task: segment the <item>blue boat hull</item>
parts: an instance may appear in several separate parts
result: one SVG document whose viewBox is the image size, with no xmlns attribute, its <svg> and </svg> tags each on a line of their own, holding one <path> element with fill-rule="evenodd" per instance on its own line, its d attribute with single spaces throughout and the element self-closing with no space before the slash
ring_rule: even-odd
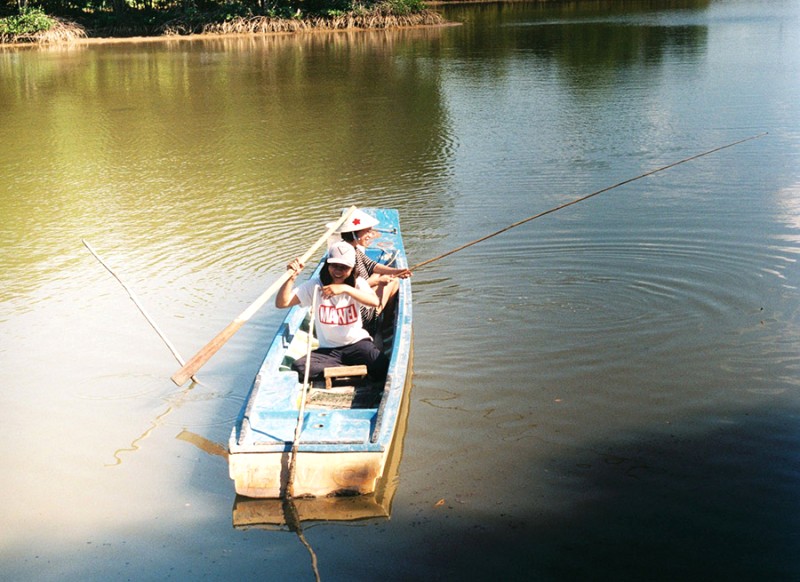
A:
<svg viewBox="0 0 800 582">
<path fill-rule="evenodd" d="M 374 403 L 357 407 L 328 407 L 324 405 L 304 410 L 301 433 L 298 440 L 293 489 L 295 496 L 321 496 L 372 493 L 384 471 L 396 429 L 404 396 L 409 387 L 412 344 L 411 279 L 400 279 L 392 336 L 385 349 L 391 361 L 382 394 Z M 305 354 L 308 309 L 297 306 L 290 309 L 271 343 L 229 440 L 229 472 L 239 495 L 258 498 L 275 498 L 284 495 L 287 485 L 289 460 L 299 415 L 303 381 L 290 368 L 291 360 Z M 399 226 L 399 216 L 394 209 L 362 209 L 377 218 L 380 237 L 368 250 L 368 255 L 375 260 L 400 268 L 408 266 Z"/>
</svg>

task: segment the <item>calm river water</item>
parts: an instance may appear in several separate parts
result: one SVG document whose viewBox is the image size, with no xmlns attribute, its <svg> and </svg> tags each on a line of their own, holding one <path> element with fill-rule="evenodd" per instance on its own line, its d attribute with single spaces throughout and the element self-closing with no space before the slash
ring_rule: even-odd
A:
<svg viewBox="0 0 800 582">
<path fill-rule="evenodd" d="M 7 580 L 314 580 L 311 556 L 293 531 L 234 527 L 234 494 L 221 451 L 281 313 L 267 305 L 198 374 L 203 384 L 179 390 L 169 379 L 178 364 L 119 284 L 82 246 L 85 238 L 121 277 L 185 359 L 192 355 L 279 277 L 289 259 L 305 251 L 342 207 L 354 204 L 399 208 L 411 263 L 420 262 L 544 210 L 696 154 L 764 132 L 760 137 L 614 189 L 421 268 L 414 276 L 415 360 L 410 412 L 390 519 L 305 524 L 304 535 L 317 557 L 321 580 L 576 580 L 800 579 L 800 2 L 688 1 L 566 4 L 549 7 L 522 3 L 439 7 L 458 26 L 415 30 L 116 44 L 0 51 L 0 578 Z"/>
</svg>

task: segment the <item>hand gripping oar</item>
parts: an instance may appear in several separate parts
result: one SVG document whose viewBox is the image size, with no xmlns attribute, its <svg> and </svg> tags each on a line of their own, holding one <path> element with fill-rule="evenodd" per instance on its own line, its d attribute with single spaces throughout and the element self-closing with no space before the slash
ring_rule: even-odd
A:
<svg viewBox="0 0 800 582">
<path fill-rule="evenodd" d="M 413 271 L 421 267 L 443 258 L 505 232 L 513 228 L 580 202 L 643 178 L 666 170 L 682 164 L 737 145 L 752 140 L 765 136 L 769 132 L 765 132 L 760 134 L 754 135 L 686 158 L 652 170 L 642 174 L 596 191 L 514 223 L 504 228 L 432 258 L 419 263 L 409 268 L 409 271 Z"/>
<path fill-rule="evenodd" d="M 282 276 L 276 281 L 244 311 L 186 363 L 183 367 L 174 374 L 171 378 L 178 386 L 182 385 L 193 375 L 232 337 L 280 288 L 291 275 L 292 271 L 286 270 Z M 328 239 L 350 216 L 356 207 L 352 206 L 344 212 L 312 246 L 300 259 L 301 263 L 306 263 L 318 248 L 324 244 Z"/>
</svg>

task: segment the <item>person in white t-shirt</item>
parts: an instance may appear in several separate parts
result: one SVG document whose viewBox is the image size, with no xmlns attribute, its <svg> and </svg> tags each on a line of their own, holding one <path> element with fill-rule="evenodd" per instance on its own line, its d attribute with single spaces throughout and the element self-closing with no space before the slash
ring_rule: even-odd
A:
<svg viewBox="0 0 800 582">
<path fill-rule="evenodd" d="M 382 380 L 388 368 L 388 359 L 375 344 L 363 325 L 360 306 L 377 307 L 380 303 L 378 298 L 365 279 L 356 276 L 354 268 L 356 259 L 354 246 L 341 240 L 331 245 L 325 264 L 318 275 L 295 288 L 293 283 L 305 265 L 295 258 L 286 268 L 293 272 L 275 296 L 275 307 L 286 308 L 296 305 L 311 306 L 314 294 L 316 298 L 315 326 L 320 347 L 311 354 L 309 373 L 309 378 L 315 378 L 321 375 L 326 367 L 357 365 L 366 364 L 370 377 Z M 296 359 L 292 367 L 304 378 L 306 357 Z"/>
</svg>

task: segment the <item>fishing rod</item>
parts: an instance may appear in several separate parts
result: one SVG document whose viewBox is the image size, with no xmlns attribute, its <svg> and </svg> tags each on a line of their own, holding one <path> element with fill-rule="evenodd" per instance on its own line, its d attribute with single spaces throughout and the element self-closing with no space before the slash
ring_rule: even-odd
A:
<svg viewBox="0 0 800 582">
<path fill-rule="evenodd" d="M 465 244 L 440 255 L 419 263 L 408 269 L 412 271 L 441 259 L 519 226 L 541 217 L 586 200 L 619 187 L 688 162 L 755 139 L 768 135 L 768 131 L 755 135 L 724 145 L 706 151 L 649 171 L 640 175 L 601 189 L 550 209 L 516 222 L 497 231 Z"/>
</svg>

